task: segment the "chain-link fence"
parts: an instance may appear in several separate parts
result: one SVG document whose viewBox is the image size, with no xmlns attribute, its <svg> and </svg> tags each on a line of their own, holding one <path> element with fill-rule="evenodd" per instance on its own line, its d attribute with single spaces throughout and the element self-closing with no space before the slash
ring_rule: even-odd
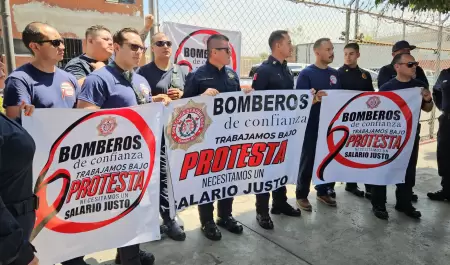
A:
<svg viewBox="0 0 450 265">
<path fill-rule="evenodd" d="M 361 48 L 360 66 L 371 71 L 376 79 L 379 68 L 390 63 L 392 59 L 391 47 L 396 41 L 404 39 L 419 47 L 412 52 L 426 73 L 431 89 L 441 69 L 450 67 L 450 23 L 445 16 L 435 13 L 415 13 L 400 10 L 387 6 L 374 6 L 374 0 L 210 0 L 167 0 L 161 1 L 153 0 L 154 12 L 158 20 L 157 24 L 161 25 L 165 22 L 174 22 L 224 30 L 240 31 L 242 35 L 240 74 L 241 78 L 249 77 L 251 67 L 265 60 L 269 53 L 268 38 L 271 32 L 278 29 L 287 29 L 297 50 L 291 61 L 301 63 L 312 64 L 315 60 L 312 50 L 312 43 L 317 39 L 323 37 L 330 37 L 335 46 L 335 60 L 331 66 L 337 68 L 343 64 L 343 48 L 348 41 L 359 41 Z M 421 117 L 422 127 L 421 135 L 423 139 L 434 139 L 437 130 L 436 118 L 438 114 L 435 110 L 431 113 L 422 113 Z"/>
</svg>

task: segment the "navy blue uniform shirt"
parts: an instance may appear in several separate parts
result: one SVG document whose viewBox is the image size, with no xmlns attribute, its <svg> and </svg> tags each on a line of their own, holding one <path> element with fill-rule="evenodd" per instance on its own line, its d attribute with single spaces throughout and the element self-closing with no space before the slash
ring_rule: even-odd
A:
<svg viewBox="0 0 450 265">
<path fill-rule="evenodd" d="M 174 66 L 167 71 L 162 70 L 155 65 L 154 61 L 141 67 L 137 71 L 137 73 L 143 76 L 147 80 L 150 85 L 152 91 L 152 95 L 155 96 L 159 94 L 167 94 L 169 88 L 174 87 L 184 91 L 184 86 L 187 76 L 189 72 L 185 66 L 175 66 L 177 69 L 177 74 L 174 74 Z"/>
<path fill-rule="evenodd" d="M 89 57 L 88 57 L 84 54 L 81 55 L 76 57 L 70 60 L 66 65 L 64 69 L 65 71 L 70 73 L 75 76 L 77 80 L 84 78 L 88 75 L 94 71 L 94 68 L 89 64 L 98 62 L 98 61 Z M 112 62 L 111 58 L 104 62 L 105 64 L 106 65 Z"/>
<path fill-rule="evenodd" d="M 341 87 L 346 90 L 361 91 L 374 91 L 373 83 L 372 78 L 369 72 L 363 69 L 358 66 L 356 68 L 352 68 L 347 65 L 344 65 L 338 69 L 338 78 L 341 83 Z"/>
<path fill-rule="evenodd" d="M 4 99 L 3 105 L 5 108 L 9 106 L 19 106 L 23 100 L 26 104 L 31 104 L 38 108 L 72 108 L 76 107 L 77 97 L 80 92 L 79 86 L 74 76 L 58 68 L 57 67 L 55 73 L 49 73 L 43 72 L 36 68 L 32 64 L 28 63 L 18 68 L 9 75 L 5 82 Z"/>
<path fill-rule="evenodd" d="M 219 70 L 219 69 L 208 62 L 204 65 L 199 67 L 196 71 L 192 72 L 186 77 L 186 81 L 184 89 L 184 93 L 183 98 L 195 97 L 202 94 L 209 88 L 213 88 L 217 90 L 221 93 L 228 92 L 233 92 L 240 91 L 240 85 L 238 75 L 231 69 L 226 66 Z"/>
<path fill-rule="evenodd" d="M 426 84 L 420 80 L 416 79 L 413 79 L 408 82 L 402 82 L 397 79 L 398 78 L 394 78 L 389 81 L 379 88 L 379 91 L 395 91 L 395 90 L 411 88 L 418 87 L 422 87 L 428 89 L 428 84 Z"/>
<path fill-rule="evenodd" d="M 32 197 L 33 191 L 33 176 L 32 167 L 35 150 L 35 143 L 32 137 L 16 122 L 6 117 L 4 114 L 0 113 L 0 251 L 0 263 L 11 261 L 17 254 L 16 264 L 28 264 L 33 259 L 34 255 L 28 239 L 27 229 L 30 233 L 34 223 L 28 224 L 28 229 L 25 228 L 23 223 L 19 223 L 8 210 L 6 206 L 28 200 Z"/>
<path fill-rule="evenodd" d="M 256 90 L 289 90 L 294 89 L 294 77 L 291 71 L 287 66 L 287 62 L 285 61 L 282 63 L 280 62 L 272 56 L 269 56 L 268 60 L 264 61 L 257 69 L 255 74 L 253 78 L 252 88 Z"/>
<path fill-rule="evenodd" d="M 137 97 L 143 97 L 147 103 L 151 102 L 151 91 L 148 82 L 140 75 L 136 73 L 132 73 L 132 80 L 130 83 L 124 76 L 122 70 L 114 66 L 108 65 L 94 72 L 87 76 L 83 84 L 81 93 L 79 99 L 95 105 L 103 109 L 127 107 L 138 105 Z"/>
<path fill-rule="evenodd" d="M 397 75 L 393 65 L 389 63 L 389 65 L 384 66 L 380 69 L 378 77 L 378 88 L 379 88 L 387 82 L 396 77 Z M 425 74 L 423 70 L 419 65 L 416 69 L 416 78 L 424 83 L 428 86 L 429 84 Z"/>
<path fill-rule="evenodd" d="M 433 89 L 433 98 L 437 108 L 442 111 L 446 113 L 450 113 L 450 68 L 448 69 L 442 70 L 439 76 Z"/>
</svg>

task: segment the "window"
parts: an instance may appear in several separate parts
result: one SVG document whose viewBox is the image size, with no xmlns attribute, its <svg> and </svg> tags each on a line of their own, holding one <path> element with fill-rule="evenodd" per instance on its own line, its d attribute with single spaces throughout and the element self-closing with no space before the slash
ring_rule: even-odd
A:
<svg viewBox="0 0 450 265">
<path fill-rule="evenodd" d="M 58 67 L 63 68 L 64 68 L 67 63 L 72 59 L 82 54 L 83 53 L 82 48 L 82 40 L 78 39 L 64 38 L 65 51 L 63 60 L 58 63 Z"/>
<path fill-rule="evenodd" d="M 15 54 L 18 55 L 31 55 L 31 53 L 26 47 L 23 43 L 21 39 L 13 39 L 14 51 Z M 3 38 L 0 38 L 0 54 L 4 54 L 5 53 L 4 46 Z"/>
<path fill-rule="evenodd" d="M 106 0 L 106 2 L 112 3 L 116 3 L 129 4 L 135 4 L 136 1 L 134 0 Z"/>
</svg>

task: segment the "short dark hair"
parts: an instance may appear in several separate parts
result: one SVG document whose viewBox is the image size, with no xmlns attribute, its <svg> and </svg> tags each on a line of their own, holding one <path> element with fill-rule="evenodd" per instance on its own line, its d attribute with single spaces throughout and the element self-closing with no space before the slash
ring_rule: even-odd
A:
<svg viewBox="0 0 450 265">
<path fill-rule="evenodd" d="M 287 35 L 289 34 L 288 31 L 284 30 L 275 30 L 277 31 L 273 31 L 270 36 L 268 41 L 270 49 L 272 50 L 274 45 L 278 42 L 284 39 L 286 37 L 283 35 Z"/>
<path fill-rule="evenodd" d="M 210 36 L 207 40 L 207 50 L 209 51 L 211 49 L 210 45 L 211 41 L 216 40 L 220 40 L 229 42 L 229 38 L 224 35 L 220 34 L 214 34 Z"/>
<path fill-rule="evenodd" d="M 44 25 L 49 25 L 48 24 L 40 22 L 30 22 L 25 28 L 22 33 L 22 40 L 26 48 L 33 54 L 34 54 L 32 50 L 29 46 L 30 43 L 35 42 L 44 41 L 45 37 L 42 33 L 40 27 Z"/>
<path fill-rule="evenodd" d="M 393 66 L 394 65 L 397 64 L 402 60 L 403 56 L 408 55 L 413 56 L 409 53 L 401 53 L 396 55 L 395 55 L 392 61 Z"/>
<path fill-rule="evenodd" d="M 313 49 L 315 49 L 319 48 L 322 44 L 324 42 L 331 42 L 330 38 L 322 38 L 318 39 L 315 43 L 314 42 Z"/>
<path fill-rule="evenodd" d="M 134 28 L 123 28 L 115 33 L 113 37 L 113 43 L 118 43 L 116 44 L 122 45 L 125 41 L 126 40 L 124 36 L 125 33 L 134 33 L 138 35 L 138 36 L 140 35 L 138 30 Z"/>
<path fill-rule="evenodd" d="M 100 31 L 106 31 L 110 33 L 112 32 L 109 29 L 102 25 L 95 25 L 88 28 L 85 33 L 85 38 L 87 39 L 89 35 L 93 35 Z"/>
<path fill-rule="evenodd" d="M 360 48 L 358 43 L 347 43 L 349 44 L 345 45 L 344 49 L 353 49 L 357 51 L 358 53 L 360 49 Z"/>
</svg>

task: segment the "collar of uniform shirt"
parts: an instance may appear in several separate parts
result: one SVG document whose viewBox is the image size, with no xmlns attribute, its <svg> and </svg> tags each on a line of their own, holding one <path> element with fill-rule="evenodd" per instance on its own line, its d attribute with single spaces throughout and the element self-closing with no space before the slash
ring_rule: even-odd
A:
<svg viewBox="0 0 450 265">
<path fill-rule="evenodd" d="M 223 66 L 222 69 L 219 70 L 218 67 L 217 67 L 209 62 L 209 59 L 206 64 L 209 68 L 213 69 L 219 72 L 223 72 L 225 71 L 225 67 L 227 66 Z"/>
<path fill-rule="evenodd" d="M 360 70 L 360 69 L 358 65 L 355 65 L 357 66 L 353 68 L 348 65 L 344 64 L 343 67 L 346 71 L 351 70 Z"/>
<path fill-rule="evenodd" d="M 131 83 L 133 74 L 133 71 L 126 71 L 119 67 L 115 62 L 112 62 L 108 65 L 114 68 L 120 72 L 118 73 L 121 73 L 124 78 Z"/>
<path fill-rule="evenodd" d="M 285 59 L 282 63 L 276 59 L 276 58 L 271 55 L 270 55 L 268 59 L 268 62 L 271 64 L 276 65 L 280 65 L 287 66 L 287 62 Z"/>
</svg>

